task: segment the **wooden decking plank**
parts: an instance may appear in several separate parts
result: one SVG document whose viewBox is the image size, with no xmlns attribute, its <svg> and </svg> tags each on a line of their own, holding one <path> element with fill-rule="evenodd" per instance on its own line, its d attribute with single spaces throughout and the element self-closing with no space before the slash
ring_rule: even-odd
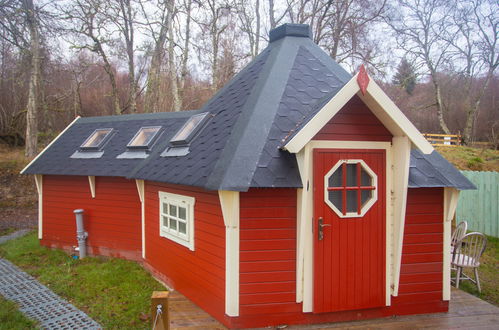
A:
<svg viewBox="0 0 499 330">
<path fill-rule="evenodd" d="M 367 328 L 372 329 L 428 329 L 432 328 L 445 329 L 499 329 L 499 308 L 467 293 L 453 288 L 451 300 L 448 313 L 423 314 L 403 316 L 399 316 L 368 320 L 310 325 L 300 325 L 290 326 L 286 329 L 363 329 Z M 170 329 L 193 330 L 203 329 L 220 330 L 227 328 L 178 292 L 172 292 L 170 296 Z"/>
</svg>

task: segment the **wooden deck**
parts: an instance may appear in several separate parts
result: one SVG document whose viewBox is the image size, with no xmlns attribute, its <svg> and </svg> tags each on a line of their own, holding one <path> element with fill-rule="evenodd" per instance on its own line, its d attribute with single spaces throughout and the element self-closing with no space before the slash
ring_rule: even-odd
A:
<svg viewBox="0 0 499 330">
<path fill-rule="evenodd" d="M 361 321 L 310 325 L 289 326 L 285 329 L 340 329 L 344 328 L 353 329 L 437 329 L 499 329 L 499 308 L 465 292 L 453 288 L 449 312 L 445 313 L 415 315 L 394 317 Z M 170 325 L 171 329 L 180 329 L 184 330 L 201 329 L 228 329 L 222 325 L 178 292 L 172 292 L 170 296 Z"/>
</svg>

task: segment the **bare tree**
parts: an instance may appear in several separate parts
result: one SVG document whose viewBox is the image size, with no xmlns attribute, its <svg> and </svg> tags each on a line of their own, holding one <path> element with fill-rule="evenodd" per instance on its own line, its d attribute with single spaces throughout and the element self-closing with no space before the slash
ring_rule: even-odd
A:
<svg viewBox="0 0 499 330">
<path fill-rule="evenodd" d="M 387 22 L 395 32 L 398 45 L 412 58 L 416 61 L 419 67 L 425 67 L 428 73 L 434 88 L 434 104 L 436 108 L 439 124 L 443 132 L 450 134 L 445 118 L 445 107 L 442 96 L 442 86 L 439 77 L 439 72 L 443 70 L 445 65 L 449 63 L 451 56 L 448 43 L 441 38 L 446 32 L 449 15 L 445 0 L 397 0 L 397 6 L 387 20 Z"/>
<path fill-rule="evenodd" d="M 57 7 L 61 17 L 65 22 L 61 32 L 69 34 L 72 38 L 68 39 L 74 49 L 85 49 L 95 53 L 101 58 L 105 70 L 109 78 L 113 102 L 113 112 L 121 115 L 122 111 L 119 100 L 119 95 L 116 80 L 115 70 L 105 49 L 105 45 L 110 44 L 112 40 L 111 32 L 109 30 L 109 16 L 106 14 L 110 9 L 107 1 L 101 0 L 76 0 L 69 3 L 65 3 Z"/>
<path fill-rule="evenodd" d="M 497 2 L 488 0 L 461 0 L 449 9 L 453 14 L 448 23 L 447 33 L 444 37 L 449 43 L 454 53 L 454 63 L 459 66 L 462 62 L 462 67 L 459 71 L 459 77 L 462 83 L 461 93 L 463 93 L 466 118 L 463 130 L 463 139 L 465 143 L 471 142 L 473 135 L 473 130 L 476 117 L 481 101 L 499 63 L 499 47 L 498 43 L 499 23 L 499 12 Z"/>
<path fill-rule="evenodd" d="M 243 0 L 239 0 L 236 5 L 237 14 L 239 19 L 240 27 L 242 32 L 246 34 L 249 44 L 249 52 L 252 59 L 259 53 L 260 31 L 261 20 L 260 15 L 260 1 L 256 0 L 254 6 L 251 5 L 253 1 Z"/>
<path fill-rule="evenodd" d="M 0 36 L 17 47 L 22 52 L 26 54 L 29 58 L 29 66 L 30 70 L 29 79 L 28 98 L 26 108 L 26 140 L 25 155 L 28 157 L 33 157 L 37 154 L 38 132 L 38 111 L 40 104 L 41 67 L 40 32 L 38 10 L 34 5 L 32 0 L 24 0 L 20 1 L 12 0 L 5 0 L 0 3 L 0 25 L 3 31 Z"/>
</svg>

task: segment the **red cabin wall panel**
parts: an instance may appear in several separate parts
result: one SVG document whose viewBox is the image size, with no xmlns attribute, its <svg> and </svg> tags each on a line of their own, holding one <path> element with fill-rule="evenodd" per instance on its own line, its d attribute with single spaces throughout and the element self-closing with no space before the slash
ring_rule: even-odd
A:
<svg viewBox="0 0 499 330">
<path fill-rule="evenodd" d="M 252 189 L 240 195 L 240 315 L 260 315 L 264 318 L 270 313 L 290 312 L 299 313 L 301 305 L 295 303 L 296 291 L 295 277 L 296 263 L 296 201 L 297 195 L 295 189 Z M 272 290 L 267 289 L 272 286 Z"/>
<path fill-rule="evenodd" d="M 340 141 L 374 141 L 391 142 L 393 136 L 369 109 L 358 96 L 353 96 L 344 106 L 315 136 L 313 140 L 325 140 L 329 141 L 333 140 Z"/>
<path fill-rule="evenodd" d="M 198 188 L 152 182 L 145 182 L 145 211 L 146 265 L 156 276 L 181 293 L 219 320 L 224 319 L 225 307 L 225 229 L 221 207 L 217 191 L 206 191 Z M 195 197 L 194 216 L 194 251 L 159 235 L 159 191 Z"/>
<path fill-rule="evenodd" d="M 274 324 L 299 324 L 348 321 L 408 314 L 444 312 L 448 310 L 448 301 L 442 301 L 442 284 L 443 188 L 421 188 L 409 190 L 407 200 L 406 228 L 413 226 L 404 233 L 399 293 L 399 297 L 392 297 L 391 306 L 370 309 L 317 314 L 311 313 L 302 313 L 302 303 L 295 303 L 296 274 L 294 265 L 296 240 L 287 238 L 290 232 L 296 229 L 296 215 L 292 216 L 296 199 L 296 191 L 288 189 L 251 189 L 246 193 L 241 193 L 241 244 L 240 261 L 241 265 L 240 286 L 240 316 L 236 318 L 227 318 L 222 322 L 231 327 L 262 327 Z M 279 207 L 272 204 L 273 196 L 279 196 Z M 286 219 L 278 218 L 278 214 L 285 215 Z M 258 211 L 265 215 L 258 219 Z M 283 202 L 287 197 L 288 203 Z"/>
<path fill-rule="evenodd" d="M 85 229 L 88 233 L 87 244 L 88 253 L 94 255 L 104 255 L 139 260 L 141 252 L 141 206 L 136 186 L 135 181 L 122 178 L 108 177 L 95 177 L 96 198 L 91 197 L 89 182 L 87 176 L 62 176 L 44 175 L 43 180 L 43 237 L 41 241 L 42 245 L 70 250 L 77 245 L 75 216 L 72 210 L 80 208 L 84 209 L 84 221 Z"/>
</svg>

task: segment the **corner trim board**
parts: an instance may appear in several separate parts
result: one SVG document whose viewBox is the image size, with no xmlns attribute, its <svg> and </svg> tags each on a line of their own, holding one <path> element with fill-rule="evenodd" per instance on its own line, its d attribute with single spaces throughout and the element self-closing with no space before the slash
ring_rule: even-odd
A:
<svg viewBox="0 0 499 330">
<path fill-rule="evenodd" d="M 240 232 L 240 196 L 238 191 L 229 191 L 219 190 L 218 192 L 223 216 L 226 234 L 226 249 L 225 254 L 226 258 L 225 263 L 225 314 L 231 317 L 235 317 L 239 316 L 239 286 Z"/>
<path fill-rule="evenodd" d="M 444 190 L 444 208 L 443 231 L 443 278 L 442 299 L 447 301 L 450 300 L 451 294 L 450 282 L 451 276 L 450 270 L 451 264 L 451 248 L 450 246 L 451 242 L 452 220 L 454 217 L 459 197 L 459 190 L 447 186 Z"/>
<path fill-rule="evenodd" d="M 39 174 L 35 174 L 35 181 L 37 189 L 38 195 L 38 239 L 42 239 L 43 237 L 43 175 Z"/>
<path fill-rule="evenodd" d="M 142 257 L 144 260 L 146 256 L 145 249 L 145 197 L 144 199 L 145 187 L 144 180 L 140 180 L 136 179 L 135 181 L 137 188 L 138 193 L 140 202 L 141 202 L 141 231 L 142 253 Z"/>
</svg>

